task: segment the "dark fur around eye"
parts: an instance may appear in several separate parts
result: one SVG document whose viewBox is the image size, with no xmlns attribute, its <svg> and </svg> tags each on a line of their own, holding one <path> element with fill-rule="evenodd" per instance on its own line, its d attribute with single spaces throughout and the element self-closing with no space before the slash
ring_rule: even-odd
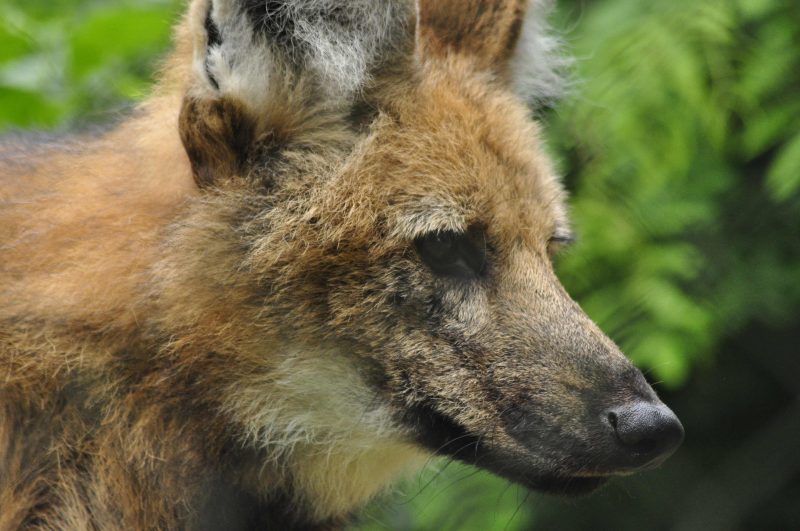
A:
<svg viewBox="0 0 800 531">
<path fill-rule="evenodd" d="M 481 275 L 486 267 L 486 240 L 484 231 L 480 229 L 473 229 L 465 233 L 450 231 L 438 231 L 418 237 L 415 241 L 416 248 L 423 261 L 437 276 L 465 279 L 475 278 Z"/>
</svg>

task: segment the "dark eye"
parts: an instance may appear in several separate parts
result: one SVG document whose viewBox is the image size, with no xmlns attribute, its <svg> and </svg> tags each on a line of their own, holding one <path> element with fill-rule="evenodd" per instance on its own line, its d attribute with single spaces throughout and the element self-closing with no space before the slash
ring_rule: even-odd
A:
<svg viewBox="0 0 800 531">
<path fill-rule="evenodd" d="M 563 248 L 568 246 L 575 242 L 575 235 L 565 230 L 556 230 L 549 240 L 548 243 L 548 247 L 550 254 L 552 254 Z"/>
<path fill-rule="evenodd" d="M 468 279 L 479 276 L 485 270 L 486 254 L 485 233 L 479 229 L 473 229 L 466 233 L 450 231 L 442 231 L 430 233 L 417 238 L 415 242 L 418 251 L 422 259 L 436 275 Z"/>
</svg>

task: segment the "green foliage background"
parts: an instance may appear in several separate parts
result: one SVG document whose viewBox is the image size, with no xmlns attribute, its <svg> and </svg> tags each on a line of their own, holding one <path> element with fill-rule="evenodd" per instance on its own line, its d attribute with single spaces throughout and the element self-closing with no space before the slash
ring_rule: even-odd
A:
<svg viewBox="0 0 800 531">
<path fill-rule="evenodd" d="M 439 462 L 364 513 L 360 529 L 787 529 L 800 527 L 800 430 L 800 355 L 800 109 L 800 4 L 793 0 L 608 0 L 601 2 L 562 0 L 557 19 L 577 60 L 573 95 L 542 117 L 571 193 L 578 244 L 558 261 L 562 280 L 587 311 L 648 374 L 685 423 L 688 436 L 684 448 L 661 470 L 617 482 L 590 499 L 568 502 L 526 493 L 493 476 L 453 463 Z M 144 97 L 182 3 L 175 0 L 1 0 L 0 17 L 0 131 L 18 128 L 71 129 L 113 119 L 113 113 Z"/>
</svg>

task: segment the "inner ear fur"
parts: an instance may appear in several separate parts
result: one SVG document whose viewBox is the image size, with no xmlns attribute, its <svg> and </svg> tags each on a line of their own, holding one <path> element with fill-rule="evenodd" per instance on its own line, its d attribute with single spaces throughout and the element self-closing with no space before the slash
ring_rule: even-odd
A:
<svg viewBox="0 0 800 531">
<path fill-rule="evenodd" d="M 419 54 L 425 57 L 444 57 L 453 53 L 470 56 L 477 64 L 478 68 L 507 75 L 508 65 L 518 42 L 528 5 L 528 0 L 417 0 L 417 46 Z"/>
<path fill-rule="evenodd" d="M 245 164 L 256 134 L 256 123 L 241 103 L 229 98 L 204 99 L 187 96 L 183 101 L 179 119 L 179 128 L 181 139 L 190 161 L 195 181 L 200 188 L 209 186 L 222 179 L 240 175 L 245 172 Z"/>
</svg>

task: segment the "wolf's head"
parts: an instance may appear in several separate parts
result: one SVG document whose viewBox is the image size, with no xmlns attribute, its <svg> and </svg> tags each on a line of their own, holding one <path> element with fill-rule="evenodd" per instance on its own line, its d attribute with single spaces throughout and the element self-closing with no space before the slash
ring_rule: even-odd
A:
<svg viewBox="0 0 800 531">
<path fill-rule="evenodd" d="M 555 276 L 550 258 L 572 239 L 564 192 L 541 145 L 541 134 L 524 102 L 549 99 L 557 91 L 559 59 L 550 56 L 554 41 L 543 33 L 542 2 L 521 0 L 419 0 L 416 5 L 391 0 L 196 0 L 185 25 L 193 41 L 193 80 L 183 101 L 180 130 L 201 196 L 173 237 L 189 251 L 183 261 L 163 266 L 171 281 L 165 291 L 175 322 L 221 359 L 221 410 L 240 426 L 245 441 L 294 462 L 290 481 L 311 498 L 336 496 L 328 491 L 355 489 L 364 498 L 376 487 L 367 479 L 426 451 L 456 457 L 533 488 L 563 492 L 588 492 L 612 476 L 659 464 L 683 438 L 682 426 L 627 359 L 568 296 Z M 365 486 L 342 487 L 325 474 L 333 469 Z"/>
</svg>

